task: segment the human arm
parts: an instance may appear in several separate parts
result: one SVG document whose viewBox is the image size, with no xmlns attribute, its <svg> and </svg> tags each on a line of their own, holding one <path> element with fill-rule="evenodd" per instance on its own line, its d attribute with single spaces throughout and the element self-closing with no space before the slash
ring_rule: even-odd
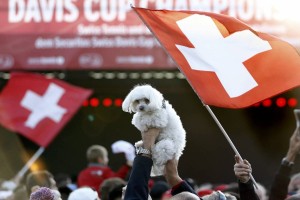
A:
<svg viewBox="0 0 300 200">
<path fill-rule="evenodd" d="M 189 192 L 194 194 L 197 195 L 193 188 L 189 185 L 186 181 L 182 180 L 178 173 L 178 160 L 175 159 L 167 161 L 165 169 L 165 177 L 168 183 L 172 188 L 171 193 L 173 196 L 182 192 Z"/>
<path fill-rule="evenodd" d="M 300 142 L 299 131 L 299 127 L 297 127 L 294 132 L 289 141 L 289 147 L 285 157 L 284 157 L 278 170 L 276 173 L 272 183 L 270 191 L 269 200 L 281 200 L 286 198 L 288 194 L 288 186 L 290 182 L 290 176 L 292 171 L 293 165 L 300 150 Z"/>
<path fill-rule="evenodd" d="M 150 178 L 151 169 L 153 164 L 151 157 L 145 154 L 140 154 L 135 157 L 130 177 L 127 185 L 124 199 L 127 200 L 147 200 L 149 195 L 148 182 Z M 150 129 L 146 132 L 142 134 L 143 145 L 142 146 L 143 148 L 151 151 L 151 149 L 154 144 L 157 137 L 159 133 L 159 129 Z"/>
<path fill-rule="evenodd" d="M 236 155 L 235 158 L 236 163 L 235 163 L 234 167 L 234 171 L 236 178 L 237 176 L 238 181 L 240 197 L 241 200 L 259 200 L 259 198 L 256 193 L 254 188 L 252 180 L 250 180 L 250 174 L 252 173 L 252 169 L 250 163 L 246 160 L 241 160 L 239 156 Z"/>
<path fill-rule="evenodd" d="M 285 157 L 285 160 L 290 163 L 294 163 L 298 154 L 300 150 L 300 132 L 299 127 L 297 127 L 294 132 L 292 136 L 290 137 L 289 144 L 289 148 Z"/>
</svg>

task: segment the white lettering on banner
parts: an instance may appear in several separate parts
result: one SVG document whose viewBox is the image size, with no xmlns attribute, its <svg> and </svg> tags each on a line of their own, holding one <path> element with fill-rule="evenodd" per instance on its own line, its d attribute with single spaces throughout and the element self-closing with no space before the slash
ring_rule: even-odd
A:
<svg viewBox="0 0 300 200">
<path fill-rule="evenodd" d="M 245 21 L 248 21 L 254 17 L 255 10 L 254 8 L 254 4 L 253 0 L 240 0 L 240 2 L 238 2 L 237 7 L 237 11 L 239 18 Z"/>
<path fill-rule="evenodd" d="M 127 20 L 127 14 L 132 11 L 130 4 L 137 2 L 135 6 L 140 7 L 160 9 L 181 10 L 193 10 L 227 14 L 244 21 L 256 20 L 261 21 L 273 20 L 280 21 L 287 19 L 292 20 L 299 20 L 299 13 L 297 9 L 298 0 L 214 0 L 8 0 L 8 23 L 18 23 L 22 22 L 29 23 L 36 23 L 45 22 L 43 23 L 55 22 L 59 23 L 64 22 L 70 23 L 78 21 L 82 17 L 89 22 L 98 22 L 101 20 L 104 22 L 108 22 L 117 21 L 122 22 Z"/>
<path fill-rule="evenodd" d="M 77 38 L 65 38 L 55 37 L 54 40 L 55 44 L 55 48 L 75 48 L 79 47 L 83 48 L 87 48 L 91 47 L 91 40 L 90 42 L 89 38 L 76 37 Z"/>
<path fill-rule="evenodd" d="M 79 11 L 76 5 L 73 3 L 78 0 L 26 0 L 28 1 L 22 0 L 9 0 L 8 20 L 10 23 L 14 23 L 25 22 L 25 23 L 34 22 L 38 23 L 41 22 L 49 22 L 53 21 L 60 22 L 73 22 L 77 20 L 79 16 Z"/>
<path fill-rule="evenodd" d="M 162 1 L 155 1 L 155 8 L 158 9 L 181 10 L 193 10 L 209 12 L 220 13 L 227 14 L 233 17 L 243 20 L 243 21 L 256 20 L 260 21 L 265 20 L 276 20 L 280 21 L 285 19 L 286 15 L 283 15 L 287 12 L 283 10 L 283 5 L 287 6 L 287 5 L 291 8 L 296 5 L 292 1 L 296 0 L 284 0 L 286 1 L 278 0 L 166 0 Z M 140 7 L 149 7 L 149 5 L 140 5 Z"/>
<path fill-rule="evenodd" d="M 27 59 L 27 63 L 30 65 L 56 65 L 61 66 L 65 64 L 65 58 L 62 56 L 51 56 L 49 57 L 44 56 L 40 57 L 30 57 Z"/>
<path fill-rule="evenodd" d="M 106 24 L 103 24 L 101 27 L 104 35 L 110 35 L 117 34 L 115 35 L 122 34 L 126 34 L 128 32 L 127 29 L 128 27 L 124 25 L 114 26 L 110 26 Z"/>
<path fill-rule="evenodd" d="M 77 31 L 79 35 L 106 35 L 104 36 L 113 35 L 151 35 L 151 33 L 147 27 L 143 24 L 127 26 L 122 24 L 115 25 L 111 25 L 104 23 L 101 25 L 89 25 L 79 24 L 77 27 Z"/>
<path fill-rule="evenodd" d="M 121 64 L 146 64 L 148 65 L 153 64 L 154 60 L 153 56 L 149 55 L 144 55 L 146 56 L 117 56 L 116 59 L 116 63 Z"/>
<path fill-rule="evenodd" d="M 55 48 L 57 49 L 62 48 L 66 49 L 77 48 L 113 48 L 117 47 L 122 48 L 146 48 L 151 49 L 151 48 L 160 46 L 156 39 L 152 37 L 146 37 L 142 36 L 136 37 L 123 37 L 119 36 L 110 38 L 108 37 L 98 37 L 94 36 L 90 38 L 77 37 L 71 38 L 63 38 L 59 37 L 51 38 L 47 38 L 39 37 L 35 42 L 35 48 L 40 49 L 50 49 Z M 28 62 L 32 64 L 44 63 L 53 64 L 54 61 L 57 65 L 65 63 L 65 59 L 61 59 L 60 57 L 41 57 L 37 58 L 29 59 Z"/>
<path fill-rule="evenodd" d="M 79 24 L 77 27 L 77 31 L 79 35 L 101 35 L 102 33 L 101 27 L 97 25 L 89 25 L 85 26 L 84 24 Z"/>
<path fill-rule="evenodd" d="M 39 122 L 46 118 L 49 118 L 55 122 L 58 123 L 60 122 L 63 116 L 67 111 L 66 109 L 58 105 L 58 103 L 65 91 L 63 88 L 53 83 L 51 83 L 43 96 L 41 96 L 30 90 L 27 91 L 21 102 L 21 106 L 27 109 L 31 112 L 28 118 L 25 123 L 25 126 L 30 128 L 33 129 L 37 126 Z"/>
<path fill-rule="evenodd" d="M 213 0 L 213 4 L 214 6 L 212 10 L 214 13 L 220 13 L 226 9 L 227 9 L 228 5 L 228 1 L 226 0 Z"/>
<path fill-rule="evenodd" d="M 196 15 L 196 14 L 178 21 L 177 24 L 188 39 L 193 44 L 194 48 L 191 48 L 179 45 L 176 46 L 186 59 L 190 66 L 194 70 L 215 72 L 218 78 L 226 91 L 231 98 L 240 96 L 257 86 L 257 83 L 244 65 L 242 63 L 259 53 L 272 49 L 268 42 L 262 40 L 250 31 L 246 30 L 234 33 L 229 36 L 224 38 L 211 18 L 203 15 Z"/>
<path fill-rule="evenodd" d="M 95 22 L 99 20 L 102 20 L 106 22 L 109 22 L 117 20 L 120 21 L 125 21 L 126 17 L 126 15 L 131 9 L 130 4 L 130 0 L 85 0 L 83 6 L 84 4 L 84 15 L 87 20 L 91 22 Z"/>
</svg>

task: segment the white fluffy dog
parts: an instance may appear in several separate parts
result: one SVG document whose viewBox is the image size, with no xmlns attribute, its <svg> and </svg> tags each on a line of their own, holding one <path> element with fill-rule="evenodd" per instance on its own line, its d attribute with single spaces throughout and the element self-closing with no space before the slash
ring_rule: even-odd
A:
<svg viewBox="0 0 300 200">
<path fill-rule="evenodd" d="M 145 131 L 149 128 L 159 128 L 160 132 L 157 141 L 152 149 L 152 157 L 154 164 L 152 170 L 151 176 L 156 176 L 163 175 L 164 167 L 167 161 L 175 158 L 178 160 L 182 153 L 185 147 L 186 141 L 186 133 L 182 125 L 180 118 L 172 107 L 159 91 L 149 85 L 137 85 L 132 89 L 123 102 L 122 107 L 123 111 L 131 113 L 135 113 L 132 120 L 132 124 L 143 133 Z M 135 145 L 137 147 L 142 145 L 142 141 L 138 141 Z"/>
</svg>

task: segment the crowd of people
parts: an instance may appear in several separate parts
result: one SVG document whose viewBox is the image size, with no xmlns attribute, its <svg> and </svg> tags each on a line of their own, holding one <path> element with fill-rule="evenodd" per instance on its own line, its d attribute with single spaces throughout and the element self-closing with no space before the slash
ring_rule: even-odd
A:
<svg viewBox="0 0 300 200">
<path fill-rule="evenodd" d="M 255 182 L 251 176 L 252 170 L 251 165 L 247 160 L 243 159 L 236 155 L 232 173 L 238 179 L 235 183 L 216 185 L 209 184 L 197 185 L 193 179 L 184 179 L 180 177 L 178 170 L 178 160 L 169 160 L 166 164 L 163 177 L 157 180 L 151 178 L 151 169 L 153 165 L 153 161 L 151 155 L 151 148 L 155 143 L 156 139 L 159 134 L 159 129 L 152 128 L 142 134 L 143 148 L 145 151 L 138 152 L 133 161 L 129 160 L 116 172 L 111 169 L 108 164 L 109 159 L 107 149 L 100 145 L 93 145 L 88 148 L 86 154 L 88 166 L 79 173 L 75 182 L 66 174 L 59 174 L 54 176 L 47 170 L 34 171 L 27 174 L 23 181 L 13 184 L 12 181 L 5 181 L 1 183 L 1 191 L 6 192 L 6 197 L 0 197 L 0 199 L 7 200 L 105 200 L 145 200 L 149 199 L 158 200 L 192 200 L 196 199 L 211 200 L 300 200 L 300 174 L 292 174 L 293 166 L 297 156 L 300 152 L 300 129 L 298 126 L 290 138 L 289 147 L 285 156 L 280 164 L 269 189 L 260 184 Z"/>
</svg>

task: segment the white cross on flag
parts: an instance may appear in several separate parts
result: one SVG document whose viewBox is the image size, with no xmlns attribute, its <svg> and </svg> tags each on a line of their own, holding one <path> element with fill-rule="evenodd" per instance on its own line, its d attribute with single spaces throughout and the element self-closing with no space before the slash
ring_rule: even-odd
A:
<svg viewBox="0 0 300 200">
<path fill-rule="evenodd" d="M 29 73 L 11 73 L 10 80 L 0 94 L 0 123 L 9 130 L 18 132 L 29 139 L 42 147 L 46 147 L 55 137 L 64 126 L 73 116 L 81 106 L 84 100 L 90 96 L 92 90 L 85 89 L 71 85 L 60 80 L 54 79 L 47 79 L 44 75 Z"/>
<path fill-rule="evenodd" d="M 176 63 L 179 68 L 204 104 L 230 108 L 239 108 L 246 107 L 300 85 L 300 57 L 296 50 L 289 44 L 273 36 L 255 31 L 242 22 L 234 18 L 224 15 L 204 12 L 190 11 L 153 10 L 140 8 L 133 8 L 172 58 Z"/>
</svg>

